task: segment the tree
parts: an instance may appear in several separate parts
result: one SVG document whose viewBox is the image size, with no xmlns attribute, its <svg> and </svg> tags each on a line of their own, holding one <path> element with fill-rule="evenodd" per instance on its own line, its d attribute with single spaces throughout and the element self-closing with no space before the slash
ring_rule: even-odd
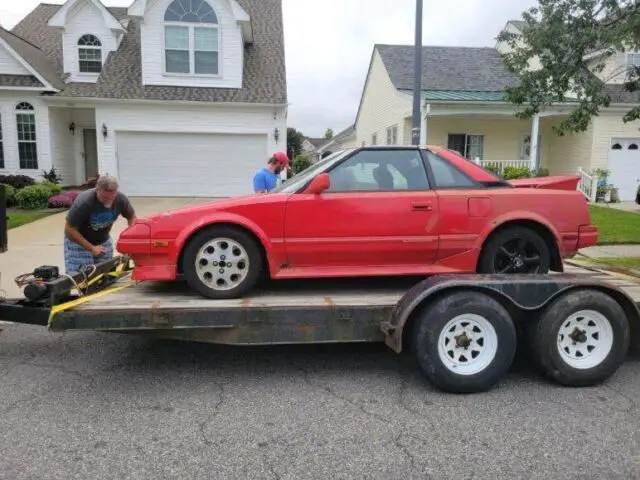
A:
<svg viewBox="0 0 640 480">
<path fill-rule="evenodd" d="M 527 120 L 547 106 L 568 101 L 577 103 L 568 117 L 553 129 L 561 136 L 568 132 L 583 132 L 588 128 L 592 118 L 598 115 L 601 108 L 610 106 L 612 90 L 604 87 L 611 75 L 600 79 L 597 75 L 603 75 L 606 60 L 619 52 L 637 51 L 640 41 L 640 4 L 634 0 L 539 0 L 538 5 L 524 12 L 522 16 L 525 23 L 522 36 L 504 31 L 496 38 L 510 47 L 510 51 L 502 56 L 508 69 L 518 77 L 519 84 L 505 88 L 506 100 L 518 106 L 516 117 Z M 626 73 L 626 82 L 620 86 L 619 93 L 640 91 L 640 67 L 636 66 L 625 71 L 618 70 L 612 74 Z M 640 107 L 635 106 L 626 112 L 622 120 L 626 123 L 640 118 Z M 530 62 L 537 58 L 541 67 L 536 70 L 528 69 Z"/>
<path fill-rule="evenodd" d="M 333 130 L 330 128 L 328 128 L 325 133 L 324 136 L 325 139 L 329 139 L 333 138 Z"/>
<path fill-rule="evenodd" d="M 305 138 L 303 134 L 294 128 L 290 127 L 287 130 L 287 152 L 286 152 L 290 159 L 292 159 L 301 154 L 302 150 L 302 145 Z"/>
</svg>

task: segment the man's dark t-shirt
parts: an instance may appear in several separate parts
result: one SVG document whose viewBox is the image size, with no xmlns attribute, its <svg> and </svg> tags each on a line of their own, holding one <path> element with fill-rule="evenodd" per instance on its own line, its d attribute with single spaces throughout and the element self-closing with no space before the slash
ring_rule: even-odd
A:
<svg viewBox="0 0 640 480">
<path fill-rule="evenodd" d="M 126 218 L 131 218 L 134 214 L 134 210 L 126 195 L 119 191 L 110 208 L 106 208 L 97 200 L 95 187 L 79 194 L 75 200 L 67 215 L 67 221 L 72 227 L 76 228 L 85 239 L 94 245 L 100 245 L 108 240 L 113 223 L 117 220 L 118 216 L 122 215 Z"/>
</svg>

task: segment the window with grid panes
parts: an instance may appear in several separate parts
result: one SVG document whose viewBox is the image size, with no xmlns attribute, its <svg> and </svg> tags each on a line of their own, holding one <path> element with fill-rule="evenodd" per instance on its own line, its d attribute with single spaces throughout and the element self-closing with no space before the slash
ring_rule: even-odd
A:
<svg viewBox="0 0 640 480">
<path fill-rule="evenodd" d="M 16 119 L 18 146 L 19 162 L 19 168 L 33 170 L 38 169 L 37 146 L 35 112 L 34 108 L 29 102 L 20 102 L 16 108 Z"/>
</svg>

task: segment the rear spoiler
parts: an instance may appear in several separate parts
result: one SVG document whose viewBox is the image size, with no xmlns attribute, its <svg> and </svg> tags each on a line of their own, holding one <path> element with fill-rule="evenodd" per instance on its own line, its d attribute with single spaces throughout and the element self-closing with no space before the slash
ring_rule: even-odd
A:
<svg viewBox="0 0 640 480">
<path fill-rule="evenodd" d="M 509 184 L 517 188 L 535 188 L 559 190 L 577 190 L 578 184 L 580 180 L 580 176 L 577 175 L 573 176 L 556 176 L 540 177 L 520 179 L 513 180 L 509 180 Z"/>
</svg>

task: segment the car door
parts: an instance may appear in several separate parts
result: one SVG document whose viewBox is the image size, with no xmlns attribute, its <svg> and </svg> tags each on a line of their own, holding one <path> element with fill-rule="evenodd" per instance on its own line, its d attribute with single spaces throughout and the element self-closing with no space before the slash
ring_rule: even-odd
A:
<svg viewBox="0 0 640 480">
<path fill-rule="evenodd" d="M 438 197 L 429 187 L 427 173 L 418 149 L 360 149 L 329 170 L 330 188 L 320 194 L 293 194 L 287 202 L 284 233 L 289 267 L 320 267 L 377 266 L 406 267 L 433 263 L 437 257 L 438 241 Z"/>
</svg>

